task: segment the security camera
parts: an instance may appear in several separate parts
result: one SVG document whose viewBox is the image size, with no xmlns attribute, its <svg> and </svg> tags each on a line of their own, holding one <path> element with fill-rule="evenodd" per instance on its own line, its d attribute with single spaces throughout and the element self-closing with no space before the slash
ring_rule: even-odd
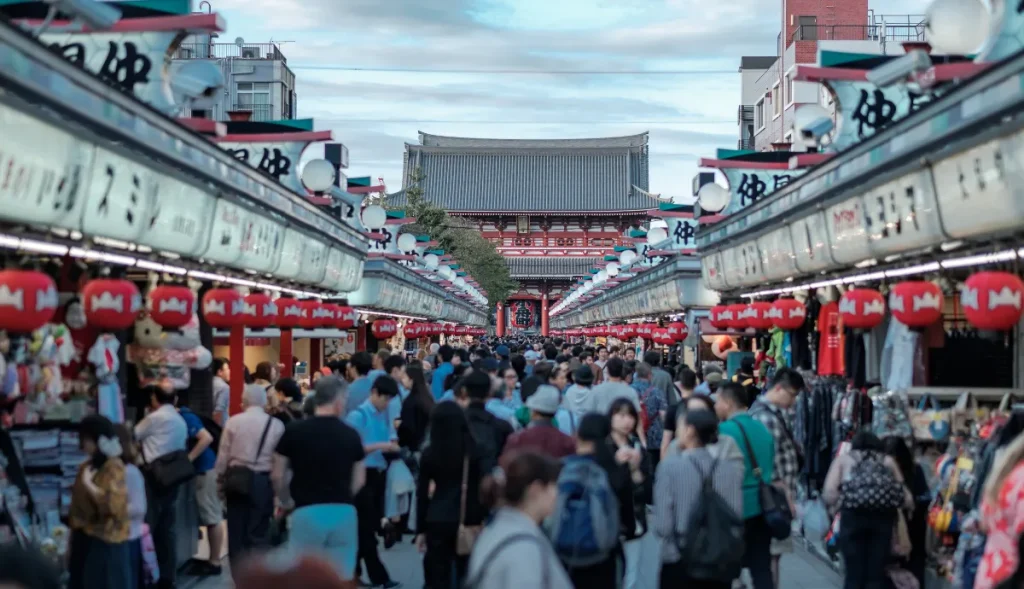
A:
<svg viewBox="0 0 1024 589">
<path fill-rule="evenodd" d="M 121 11 L 109 3 L 99 2 L 95 0 L 45 0 L 49 5 L 60 13 L 83 23 L 93 30 L 106 30 L 112 28 L 121 18 Z"/>
<path fill-rule="evenodd" d="M 911 51 L 905 55 L 887 62 L 869 71 L 866 75 L 867 81 L 880 88 L 886 88 L 906 81 L 909 76 L 923 73 L 930 69 L 933 65 L 929 54 L 920 49 Z"/>
<path fill-rule="evenodd" d="M 794 129 L 800 143 L 809 149 L 816 149 L 825 137 L 834 130 L 835 124 L 830 112 L 820 105 L 814 104 L 807 104 L 797 108 L 794 119 Z"/>
<path fill-rule="evenodd" d="M 179 65 L 170 77 L 169 84 L 175 96 L 175 102 L 180 106 L 188 105 L 193 109 L 211 109 L 214 105 L 217 92 L 223 88 L 225 84 L 224 74 L 220 67 L 214 62 L 205 60 L 192 60 Z"/>
</svg>

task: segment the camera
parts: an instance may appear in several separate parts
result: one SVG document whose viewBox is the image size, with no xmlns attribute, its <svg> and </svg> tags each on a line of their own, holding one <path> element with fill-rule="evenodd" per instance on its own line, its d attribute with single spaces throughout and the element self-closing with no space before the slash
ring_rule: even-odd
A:
<svg viewBox="0 0 1024 589">
<path fill-rule="evenodd" d="M 807 104 L 797 108 L 794 119 L 794 130 L 801 143 L 810 150 L 816 150 L 822 141 L 835 127 L 835 123 L 830 112 L 820 105 L 814 104 Z"/>
<path fill-rule="evenodd" d="M 201 60 L 193 60 L 180 64 L 171 74 L 169 84 L 174 95 L 176 104 L 180 106 L 189 106 L 193 109 L 211 109 L 214 105 L 217 92 L 225 87 L 224 75 L 219 65 L 211 61 Z"/>
</svg>

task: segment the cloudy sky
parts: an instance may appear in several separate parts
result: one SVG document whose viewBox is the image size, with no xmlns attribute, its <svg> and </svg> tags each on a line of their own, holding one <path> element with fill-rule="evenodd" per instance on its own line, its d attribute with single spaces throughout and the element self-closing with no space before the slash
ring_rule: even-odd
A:
<svg viewBox="0 0 1024 589">
<path fill-rule="evenodd" d="M 296 72 L 299 116 L 315 118 L 319 129 L 333 129 L 335 138 L 350 147 L 350 176 L 384 177 L 391 192 L 400 188 L 403 144 L 417 141 L 417 131 L 456 136 L 518 138 L 607 137 L 650 131 L 652 192 L 686 194 L 699 157 L 712 156 L 717 147 L 736 147 L 736 111 L 739 100 L 739 56 L 774 54 L 781 23 L 781 0 L 211 0 L 215 10 L 225 15 L 229 28 L 221 38 L 229 42 L 239 36 L 251 43 L 281 41 L 290 66 Z M 878 14 L 922 14 L 929 0 L 868 0 Z M 601 74 L 601 72 L 672 70 L 672 74 Z"/>
</svg>

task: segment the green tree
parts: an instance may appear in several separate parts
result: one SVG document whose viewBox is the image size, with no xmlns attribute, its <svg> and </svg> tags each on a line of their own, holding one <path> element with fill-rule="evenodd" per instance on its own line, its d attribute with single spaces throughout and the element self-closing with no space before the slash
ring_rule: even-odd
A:
<svg viewBox="0 0 1024 589">
<path fill-rule="evenodd" d="M 469 275 L 476 279 L 482 289 L 487 292 L 488 301 L 491 306 L 503 301 L 519 289 L 519 284 L 511 278 L 505 260 L 490 241 L 481 236 L 477 230 L 463 220 L 450 216 L 444 209 L 429 201 L 422 187 L 424 176 L 420 168 L 411 171 L 409 184 L 405 190 L 406 204 L 404 208 L 407 214 L 417 220 L 410 231 L 427 235 L 440 243 L 440 248 L 451 255 Z"/>
</svg>

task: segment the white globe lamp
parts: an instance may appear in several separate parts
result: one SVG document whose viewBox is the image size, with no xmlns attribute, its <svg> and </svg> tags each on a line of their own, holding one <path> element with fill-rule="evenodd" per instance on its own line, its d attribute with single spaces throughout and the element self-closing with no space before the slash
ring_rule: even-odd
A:
<svg viewBox="0 0 1024 589">
<path fill-rule="evenodd" d="M 595 276 L 595 280 L 598 284 L 602 284 L 607 281 L 608 275 L 605 270 L 600 270 Z"/>
<path fill-rule="evenodd" d="M 970 55 L 976 53 L 985 42 L 990 32 L 991 14 L 981 0 L 934 0 L 926 12 L 926 38 L 936 52 L 953 55 Z M 1009 4 L 1009 0 L 1003 0 Z"/>
<path fill-rule="evenodd" d="M 465 288 L 466 286 L 466 282 L 464 278 L 458 276 L 453 280 L 453 284 L 457 287 L 461 289 Z"/>
<path fill-rule="evenodd" d="M 385 226 L 387 218 L 385 209 L 378 205 L 369 205 L 362 211 L 361 218 L 363 224 L 367 229 L 374 230 L 379 230 Z"/>
<path fill-rule="evenodd" d="M 619 263 L 615 262 L 610 262 L 606 265 L 605 269 L 609 277 L 616 277 L 620 271 L 620 267 Z"/>
<path fill-rule="evenodd" d="M 652 227 L 648 232 L 647 238 L 648 242 L 651 246 L 665 241 L 668 237 L 666 229 L 661 227 Z"/>
<path fill-rule="evenodd" d="M 434 270 L 438 268 L 439 261 L 439 257 L 435 254 L 428 254 L 424 256 L 423 261 L 425 267 L 431 270 Z"/>
<path fill-rule="evenodd" d="M 414 235 L 408 233 L 404 233 L 399 235 L 397 242 L 399 250 L 405 252 L 413 251 L 415 249 L 417 241 Z"/>
<path fill-rule="evenodd" d="M 306 188 L 314 192 L 320 193 L 328 191 L 334 185 L 336 177 L 336 171 L 333 164 L 325 159 L 316 159 L 308 162 L 304 167 L 301 173 L 301 181 Z"/>
<path fill-rule="evenodd" d="M 698 203 L 703 211 L 714 213 L 720 212 L 728 206 L 731 200 L 731 195 L 729 190 L 713 182 L 703 185 L 698 192 Z"/>
<path fill-rule="evenodd" d="M 454 276 L 454 272 L 449 265 L 442 265 L 439 270 L 439 274 L 446 280 L 450 280 Z"/>
<path fill-rule="evenodd" d="M 633 250 L 626 250 L 621 253 L 619 259 L 621 266 L 628 266 L 636 260 L 637 256 L 636 252 Z"/>
</svg>

